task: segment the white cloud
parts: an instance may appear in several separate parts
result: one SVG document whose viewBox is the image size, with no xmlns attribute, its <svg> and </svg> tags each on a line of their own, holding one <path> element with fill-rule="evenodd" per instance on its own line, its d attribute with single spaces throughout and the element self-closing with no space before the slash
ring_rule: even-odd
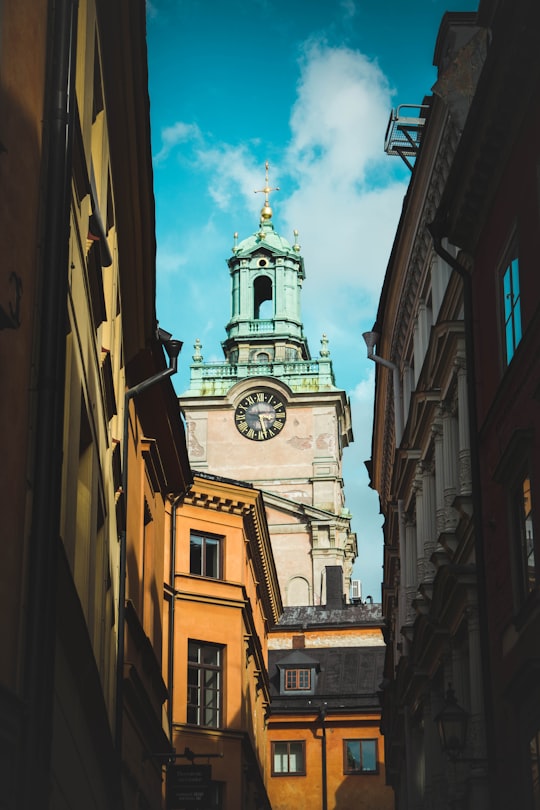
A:
<svg viewBox="0 0 540 810">
<path fill-rule="evenodd" d="M 360 408 L 362 404 L 368 404 L 371 409 L 373 405 L 373 396 L 375 381 L 375 364 L 370 360 L 367 376 L 359 381 L 349 394 L 355 410 Z"/>
<path fill-rule="evenodd" d="M 358 10 L 356 4 L 355 0 L 341 0 L 340 4 L 343 14 L 344 20 L 353 19 L 356 15 Z"/>
<path fill-rule="evenodd" d="M 332 174 L 333 182 L 346 185 L 363 180 L 369 163 L 375 159 L 381 160 L 383 135 L 391 104 L 392 94 L 387 80 L 377 64 L 358 51 L 342 47 L 330 47 L 320 42 L 311 42 L 306 45 L 301 62 L 301 75 L 298 87 L 298 97 L 291 115 L 292 140 L 289 152 L 289 160 L 293 167 L 298 164 L 302 171 L 310 172 L 314 165 Z"/>
<path fill-rule="evenodd" d="M 383 153 L 383 140 L 393 95 L 388 82 L 378 65 L 359 52 L 346 48 L 335 48 L 314 42 L 307 44 L 302 60 L 297 99 L 291 114 L 291 139 L 286 157 L 287 170 L 295 177 L 297 189 L 279 208 L 280 219 L 286 221 L 288 234 L 297 227 L 307 270 L 307 278 L 304 295 L 304 310 L 328 332 L 332 340 L 351 344 L 350 325 L 374 320 L 376 307 L 401 208 L 406 185 L 393 179 L 392 174 L 397 165 Z"/>
<path fill-rule="evenodd" d="M 238 210 L 238 198 L 240 194 L 244 199 L 247 209 L 255 211 L 260 205 L 253 191 L 261 185 L 261 168 L 251 149 L 252 145 L 242 144 L 234 146 L 226 144 L 220 144 L 210 148 L 203 146 L 197 151 L 197 158 L 199 165 L 209 173 L 210 179 L 208 189 L 210 195 L 220 210 L 233 212 Z"/>
<path fill-rule="evenodd" d="M 189 124 L 182 122 L 177 122 L 170 126 L 162 129 L 161 134 L 162 145 L 160 150 L 154 157 L 154 161 L 155 165 L 164 162 L 169 155 L 176 147 L 189 141 L 197 141 L 202 137 L 199 128 L 196 124 Z"/>
</svg>

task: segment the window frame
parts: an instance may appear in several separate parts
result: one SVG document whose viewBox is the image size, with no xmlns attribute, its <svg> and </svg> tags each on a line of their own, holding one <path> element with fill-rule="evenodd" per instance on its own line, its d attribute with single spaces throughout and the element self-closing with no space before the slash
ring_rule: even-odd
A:
<svg viewBox="0 0 540 810">
<path fill-rule="evenodd" d="M 518 626 L 527 614 L 526 606 L 533 598 L 533 593 L 540 591 L 540 538 L 535 530 L 536 526 L 535 511 L 538 492 L 532 470 L 531 448 L 534 444 L 534 432 L 528 429 L 516 429 L 504 451 L 492 479 L 502 487 L 507 503 L 507 520 L 508 552 L 510 557 L 515 620 Z M 534 584 L 531 588 L 527 584 L 527 562 L 525 554 L 526 545 L 524 541 L 525 515 L 520 507 L 523 502 L 523 483 L 527 478 L 530 483 L 530 496 L 532 507 L 530 518 L 532 523 L 534 564 Z"/>
<path fill-rule="evenodd" d="M 271 743 L 271 772 L 273 777 L 290 777 L 305 776 L 307 772 L 306 769 L 306 745 L 305 740 L 273 740 Z M 288 767 L 290 765 L 291 751 L 290 749 L 291 745 L 297 745 L 301 747 L 302 767 L 297 770 L 289 770 L 291 769 L 275 771 L 276 746 L 282 746 L 287 745 L 287 750 L 286 754 Z M 282 757 L 284 754 L 277 754 Z"/>
<path fill-rule="evenodd" d="M 223 563 L 223 551 L 224 537 L 222 536 L 195 530 L 190 530 L 189 541 L 189 571 L 190 575 L 217 580 L 224 580 Z M 207 543 L 217 545 L 216 559 L 217 565 L 217 575 L 207 573 L 207 560 L 206 547 Z M 194 537 L 201 541 L 200 550 L 200 572 L 194 571 L 192 563 L 192 554 Z"/>
<path fill-rule="evenodd" d="M 312 692 L 312 668 L 299 666 L 297 667 L 288 667 L 284 669 L 284 692 Z M 294 685 L 289 685 L 289 676 L 294 676 Z M 303 678 L 307 675 L 307 685 L 300 685 Z"/>
<path fill-rule="evenodd" d="M 506 253 L 504 261 L 502 265 L 500 278 L 501 298 L 502 341 L 504 349 L 504 363 L 507 368 L 512 361 L 523 336 L 522 330 L 521 293 L 521 280 L 519 254 L 516 237 L 511 242 L 510 246 Z"/>
<path fill-rule="evenodd" d="M 188 639 L 187 658 L 187 684 L 186 707 L 186 724 L 202 728 L 223 728 L 224 685 L 223 681 L 225 646 L 195 639 Z M 217 653 L 217 665 L 203 660 L 204 651 L 212 651 Z M 209 704 L 205 705 L 206 696 L 207 692 L 214 693 L 216 698 L 215 707 Z M 197 662 L 190 658 L 190 645 L 196 646 L 198 651 L 197 656 Z M 206 718 L 204 712 L 212 712 L 216 718 L 215 722 L 203 722 Z M 212 673 L 216 674 L 216 684 L 215 688 L 210 688 L 211 681 L 207 680 Z M 192 689 L 196 689 L 197 702 L 191 701 Z M 190 709 L 196 711 L 197 720 L 190 719 Z M 196 683 L 190 682 L 190 677 L 193 673 L 197 673 Z"/>
<path fill-rule="evenodd" d="M 377 775 L 379 772 L 379 742 L 377 738 L 348 738 L 343 740 L 343 773 L 346 775 L 359 775 L 366 776 Z M 368 743 L 373 744 L 375 757 L 375 769 L 370 769 L 364 768 L 362 764 L 364 757 L 362 750 L 363 745 Z M 348 746 L 351 743 L 358 744 L 359 758 L 360 768 L 357 769 L 349 767 Z"/>
<path fill-rule="evenodd" d="M 534 534 L 534 510 L 532 494 L 532 483 L 529 468 L 524 466 L 514 481 L 509 493 L 511 517 L 511 524 L 514 547 L 514 556 L 516 560 L 516 580 L 518 601 L 521 606 L 537 588 L 540 582 L 537 551 Z M 529 551 L 528 547 L 528 539 L 527 534 L 529 526 L 532 532 L 532 543 Z M 526 512 L 524 505 L 528 499 L 529 511 Z M 528 565 L 531 558 L 533 566 Z"/>
</svg>

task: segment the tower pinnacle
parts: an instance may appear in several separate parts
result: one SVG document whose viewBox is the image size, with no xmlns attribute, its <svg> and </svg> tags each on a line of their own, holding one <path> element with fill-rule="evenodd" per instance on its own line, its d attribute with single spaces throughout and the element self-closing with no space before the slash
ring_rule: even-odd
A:
<svg viewBox="0 0 540 810">
<path fill-rule="evenodd" d="M 273 214 L 272 209 L 269 204 L 269 193 L 273 191 L 278 191 L 280 187 L 269 187 L 269 162 L 265 161 L 265 187 L 259 190 L 255 190 L 254 193 L 265 193 L 265 200 L 263 208 L 261 210 L 261 223 L 271 219 Z"/>
</svg>

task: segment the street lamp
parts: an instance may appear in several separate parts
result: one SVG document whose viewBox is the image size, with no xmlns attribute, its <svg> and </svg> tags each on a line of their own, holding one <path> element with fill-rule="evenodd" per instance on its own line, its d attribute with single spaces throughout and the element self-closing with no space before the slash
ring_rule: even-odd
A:
<svg viewBox="0 0 540 810">
<path fill-rule="evenodd" d="M 437 724 L 442 750 L 448 755 L 451 760 L 455 761 L 465 749 L 467 730 L 469 717 L 469 713 L 458 704 L 454 691 L 450 683 L 445 696 L 444 706 L 442 710 L 436 715 L 435 720 Z"/>
</svg>

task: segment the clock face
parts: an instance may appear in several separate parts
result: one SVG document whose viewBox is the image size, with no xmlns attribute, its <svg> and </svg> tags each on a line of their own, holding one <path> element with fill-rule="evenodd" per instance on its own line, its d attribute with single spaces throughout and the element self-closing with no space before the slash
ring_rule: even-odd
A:
<svg viewBox="0 0 540 810">
<path fill-rule="evenodd" d="M 242 399 L 235 411 L 235 424 L 240 433 L 247 438 L 256 441 L 262 441 L 273 438 L 283 429 L 286 418 L 285 402 L 275 393 L 270 391 L 253 391 Z"/>
</svg>

